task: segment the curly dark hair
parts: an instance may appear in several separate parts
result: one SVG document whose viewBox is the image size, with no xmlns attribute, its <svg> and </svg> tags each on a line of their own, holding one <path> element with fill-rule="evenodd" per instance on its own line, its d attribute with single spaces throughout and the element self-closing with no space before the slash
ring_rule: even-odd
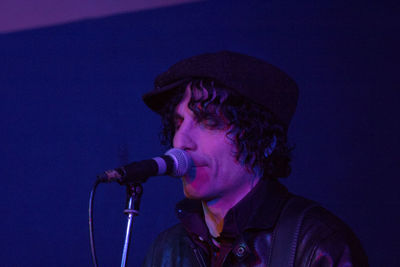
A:
<svg viewBox="0 0 400 267">
<path fill-rule="evenodd" d="M 182 99 L 186 88 L 189 84 L 191 92 L 191 98 L 188 105 L 189 109 L 193 112 L 197 121 L 204 123 L 211 129 L 220 129 L 225 126 L 230 127 L 227 136 L 233 141 L 237 148 L 236 159 L 256 174 L 268 178 L 277 178 L 289 176 L 291 169 L 290 165 L 292 148 L 287 144 L 287 130 L 270 111 L 210 79 L 193 79 L 193 80 L 181 86 L 172 92 L 172 94 L 160 113 L 162 117 L 162 130 L 160 134 L 162 144 L 168 146 L 172 146 L 172 142 L 175 132 L 175 108 Z M 267 157 L 265 155 L 266 149 L 271 147 L 274 142 L 274 147 Z"/>
</svg>

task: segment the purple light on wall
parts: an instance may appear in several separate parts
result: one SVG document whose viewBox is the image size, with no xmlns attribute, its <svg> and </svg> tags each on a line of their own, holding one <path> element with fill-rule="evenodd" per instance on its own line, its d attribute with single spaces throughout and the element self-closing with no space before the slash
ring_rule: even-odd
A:
<svg viewBox="0 0 400 267">
<path fill-rule="evenodd" d="M 0 33 L 4 33 L 53 25 L 67 23 L 83 19 L 103 17 L 117 14 L 157 8 L 200 1 L 202 0 L 170 0 L 166 1 L 160 0 L 137 0 L 133 1 L 125 0 L 120 1 L 102 0 L 98 0 L 94 1 L 88 0 L 83 1 L 79 0 L 62 1 L 42 0 L 33 1 L 21 0 L 2 0 L 0 3 Z"/>
</svg>

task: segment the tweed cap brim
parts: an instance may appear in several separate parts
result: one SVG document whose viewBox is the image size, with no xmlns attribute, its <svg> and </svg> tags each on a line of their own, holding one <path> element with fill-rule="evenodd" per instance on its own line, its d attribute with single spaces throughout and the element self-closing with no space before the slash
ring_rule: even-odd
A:
<svg viewBox="0 0 400 267">
<path fill-rule="evenodd" d="M 215 53 L 210 53 L 194 56 L 180 61 L 172 66 L 165 72 L 157 76 L 154 82 L 154 89 L 148 93 L 143 95 L 143 99 L 146 105 L 159 114 L 163 106 L 168 100 L 169 93 L 173 90 L 195 78 L 207 78 L 212 79 L 228 88 L 271 111 L 284 126 L 288 127 L 296 108 L 298 97 L 298 88 L 293 79 L 280 69 L 262 60 L 246 55 L 229 51 L 223 51 Z"/>
</svg>

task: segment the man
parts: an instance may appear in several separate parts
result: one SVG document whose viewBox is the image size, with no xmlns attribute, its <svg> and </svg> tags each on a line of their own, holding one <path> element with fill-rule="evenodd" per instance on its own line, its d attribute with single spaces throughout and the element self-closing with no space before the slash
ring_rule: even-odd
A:
<svg viewBox="0 0 400 267">
<path fill-rule="evenodd" d="M 143 266 L 368 266 L 367 260 L 359 241 L 348 227 L 336 217 L 315 203 L 289 193 L 285 187 L 278 182 L 278 178 L 290 175 L 290 148 L 287 143 L 287 130 L 297 104 L 298 92 L 296 83 L 284 72 L 261 60 L 238 53 L 224 51 L 196 56 L 178 62 L 156 78 L 154 90 L 144 95 L 143 99 L 148 106 L 162 116 L 164 142 L 187 152 L 193 162 L 193 167 L 182 178 L 183 187 L 186 198 L 177 204 L 177 215 L 181 223 L 161 233 L 151 247 Z"/>
</svg>

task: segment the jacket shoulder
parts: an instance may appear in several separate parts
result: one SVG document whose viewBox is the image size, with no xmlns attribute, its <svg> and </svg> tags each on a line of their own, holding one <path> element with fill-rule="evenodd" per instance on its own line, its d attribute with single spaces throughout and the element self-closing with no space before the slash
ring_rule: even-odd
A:
<svg viewBox="0 0 400 267">
<path fill-rule="evenodd" d="M 145 257 L 145 259 L 142 265 L 143 267 L 148 266 L 178 266 L 194 266 L 192 261 L 192 257 L 187 256 L 192 254 L 191 247 L 191 243 L 182 224 L 177 224 L 164 231 L 159 234 L 150 247 Z"/>
<path fill-rule="evenodd" d="M 296 255 L 296 266 L 368 266 L 367 257 L 359 240 L 348 225 L 328 210 L 320 206 L 316 206 L 308 211 L 303 220 L 300 233 L 298 247 Z"/>
</svg>

